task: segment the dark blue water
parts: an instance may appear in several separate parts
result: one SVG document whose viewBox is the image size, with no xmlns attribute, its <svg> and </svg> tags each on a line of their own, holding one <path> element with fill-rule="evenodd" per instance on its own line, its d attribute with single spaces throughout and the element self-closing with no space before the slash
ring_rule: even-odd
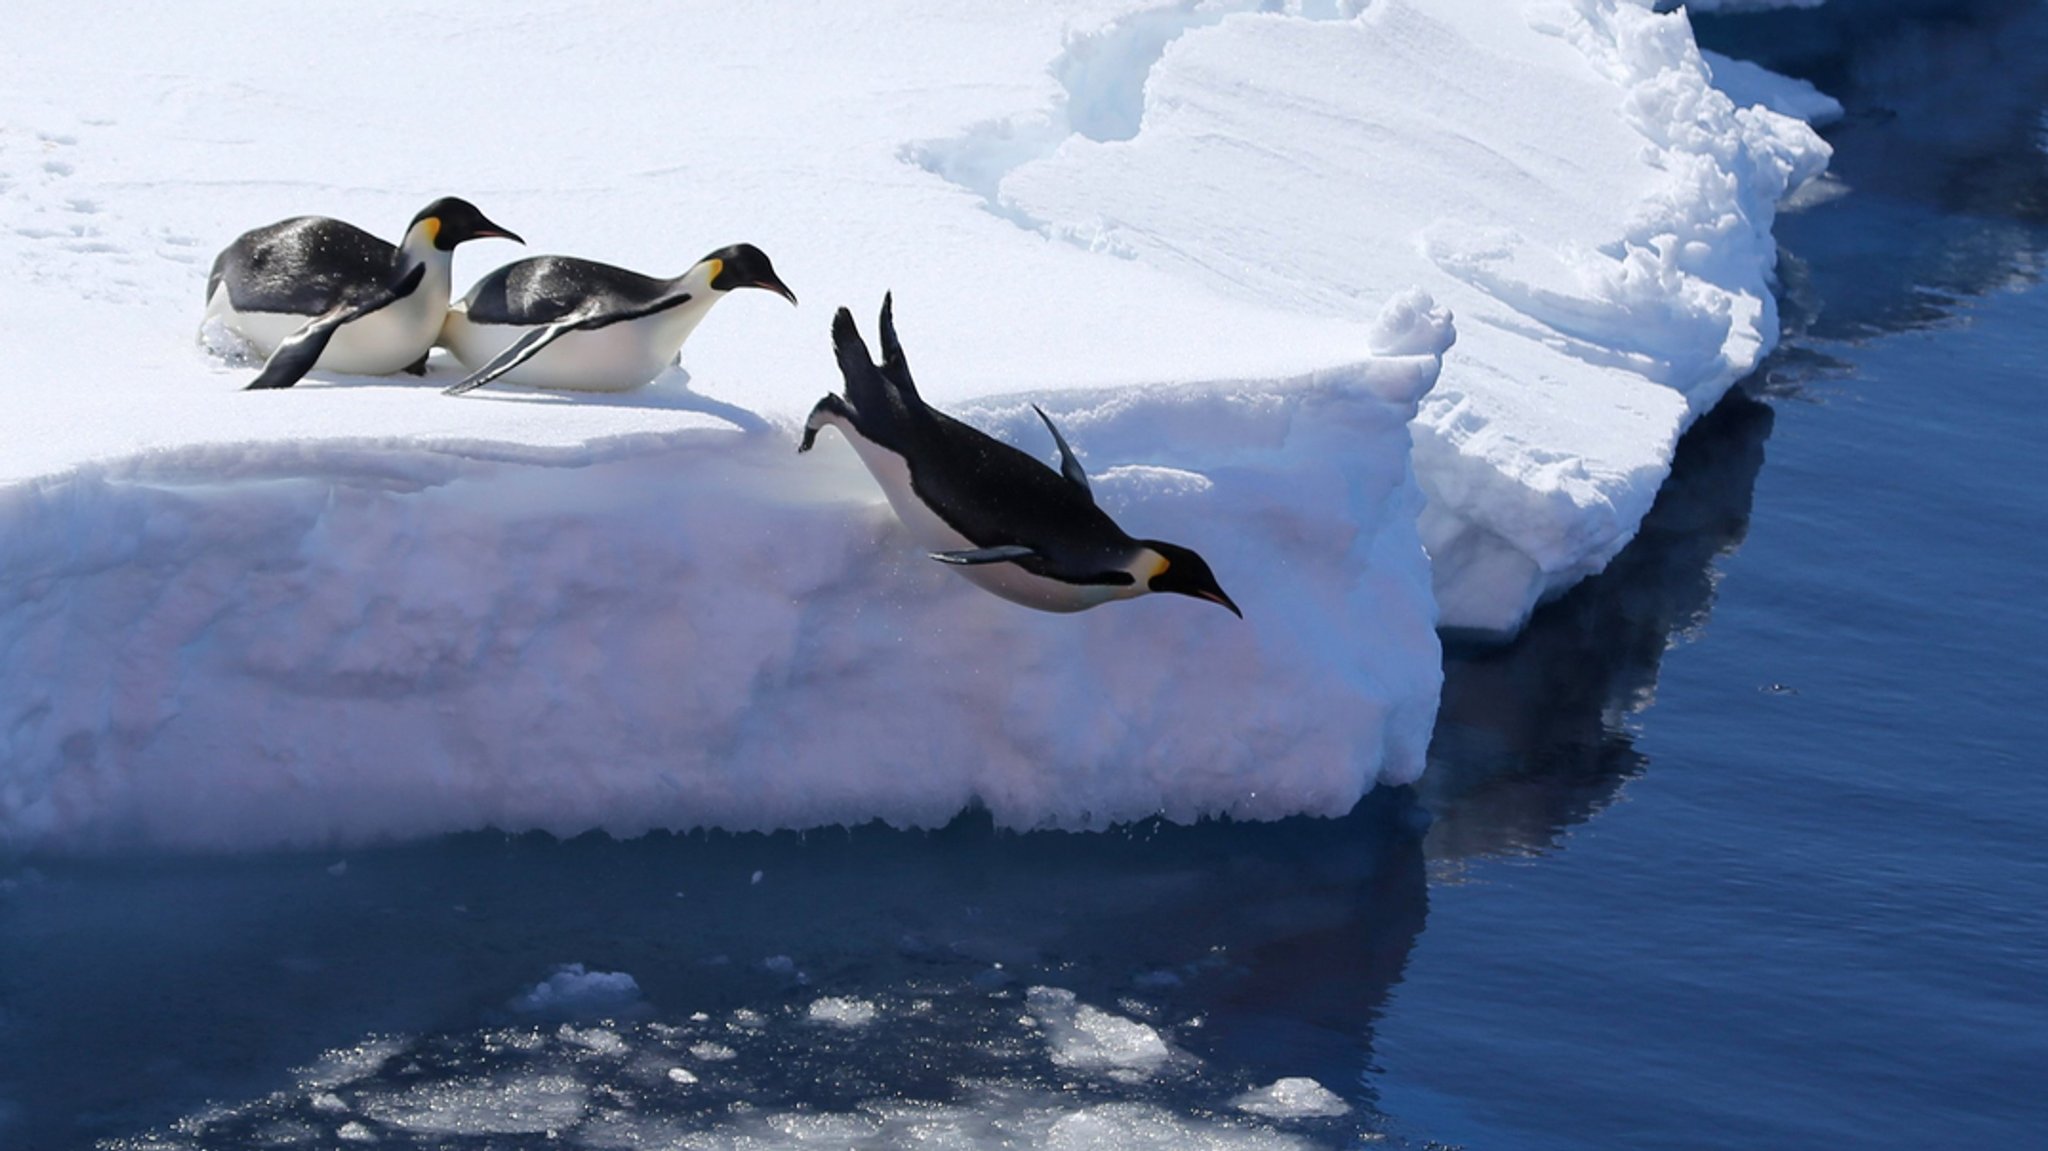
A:
<svg viewBox="0 0 2048 1151">
<path fill-rule="evenodd" d="M 1846 196 L 1783 220 L 1788 343 L 1761 374 L 1698 425 L 1640 539 L 1607 573 L 1553 605 L 1512 648 L 1452 652 L 1431 771 L 1418 788 L 1378 792 L 1347 819 L 1016 837 L 969 815 L 944 832 L 576 839 L 477 835 L 337 857 L 0 861 L 0 1148 L 191 1147 L 1277 1146 L 1276 1140 L 1484 1148 L 2032 1146 L 2048 1128 L 2048 594 L 2048 292 L 2036 284 L 2048 245 L 2048 24 L 2039 5 L 1985 4 L 1959 17 L 1814 12 L 1702 25 L 1709 44 L 1811 76 L 1851 108 L 1832 136 Z M 1242 1094 L 1288 1076 L 1311 1076 L 1351 1108 L 1344 1115 L 1267 1118 L 1241 1109 Z M 634 976 L 637 991 L 538 1009 L 521 995 L 567 962 Z"/>
</svg>

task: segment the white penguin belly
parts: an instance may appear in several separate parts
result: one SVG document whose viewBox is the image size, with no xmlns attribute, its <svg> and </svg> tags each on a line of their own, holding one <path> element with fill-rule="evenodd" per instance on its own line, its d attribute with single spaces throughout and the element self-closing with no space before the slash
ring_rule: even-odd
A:
<svg viewBox="0 0 2048 1151">
<path fill-rule="evenodd" d="M 891 506 L 921 548 L 931 551 L 952 551 L 972 549 L 980 546 L 966 539 L 930 509 L 912 488 L 909 467 L 902 457 L 862 436 L 843 420 L 833 418 L 832 423 L 841 430 L 883 490 Z M 953 566 L 956 572 L 993 594 L 1034 609 L 1051 612 L 1075 612 L 1144 593 L 1140 585 L 1071 584 L 1037 575 L 1011 562 Z"/>
<path fill-rule="evenodd" d="M 593 329 L 572 331 L 554 340 L 533 357 L 495 381 L 548 389 L 614 392 L 633 390 L 652 381 L 668 367 L 713 300 L 693 301 L 663 313 Z M 535 326 L 472 324 L 463 305 L 450 308 L 440 340 L 471 372 L 480 369 Z"/>
<path fill-rule="evenodd" d="M 419 361 L 431 349 L 439 332 L 445 306 L 432 299 L 428 285 L 423 285 L 408 296 L 336 329 L 312 370 L 349 374 L 385 375 L 400 371 Z M 216 320 L 248 341 L 260 355 L 269 356 L 283 341 L 313 319 L 306 315 L 238 311 L 231 302 L 225 284 L 217 288 L 205 312 L 207 320 Z"/>
</svg>

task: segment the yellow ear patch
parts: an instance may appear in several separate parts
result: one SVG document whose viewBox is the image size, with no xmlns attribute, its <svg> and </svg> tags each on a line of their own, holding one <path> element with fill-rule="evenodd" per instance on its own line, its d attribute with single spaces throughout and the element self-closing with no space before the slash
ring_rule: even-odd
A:
<svg viewBox="0 0 2048 1151">
<path fill-rule="evenodd" d="M 1165 555 L 1160 555 L 1155 570 L 1153 570 L 1148 579 L 1155 579 L 1159 576 L 1164 574 L 1171 567 L 1171 561 Z"/>
<path fill-rule="evenodd" d="M 421 224 L 430 243 L 437 242 L 442 225 L 440 217 L 427 217 Z"/>
<path fill-rule="evenodd" d="M 705 261 L 708 268 L 707 281 L 715 281 L 722 273 L 724 266 L 724 260 L 715 258 Z"/>
</svg>

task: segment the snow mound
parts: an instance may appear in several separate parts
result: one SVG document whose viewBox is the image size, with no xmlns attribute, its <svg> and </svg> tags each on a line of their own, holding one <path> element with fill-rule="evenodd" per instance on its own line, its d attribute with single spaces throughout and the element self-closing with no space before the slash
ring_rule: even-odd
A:
<svg viewBox="0 0 2048 1151">
<path fill-rule="evenodd" d="M 1445 626 L 1504 634 L 1518 629 L 1535 603 L 1601 568 L 1632 536 L 1666 471 L 1678 434 L 1768 351 L 1778 332 L 1768 279 L 1776 254 L 1769 235 L 1777 199 L 1824 168 L 1829 149 L 1806 125 L 1763 108 L 1739 108 L 1713 87 L 1684 17 L 1598 0 L 1546 0 L 1524 6 L 1524 23 L 1489 5 L 1386 1 L 1347 19 L 1311 19 L 1246 3 L 1152 8 L 1073 38 L 1055 70 L 1065 86 L 1046 106 L 918 151 L 931 168 L 976 192 L 994 215 L 1052 241 L 1162 269 L 1243 301 L 1346 320 L 1415 283 L 1459 316 L 1457 353 L 1414 428 L 1417 472 L 1429 501 L 1422 524 Z M 1142 87 L 1099 82 L 1106 60 L 1149 64 Z"/>
<path fill-rule="evenodd" d="M 0 472 L 0 846 L 61 849 L 355 843 L 465 829 L 773 828 L 865 820 L 932 826 L 979 801 L 1007 826 L 1099 827 L 1121 819 L 1342 813 L 1369 787 L 1420 773 L 1440 676 L 1436 623 L 1511 631 L 1537 600 L 1601 566 L 1635 531 L 1683 427 L 1770 344 L 1771 203 L 1827 156 L 1805 125 L 1713 90 L 1683 18 L 1597 0 L 1544 0 L 1514 19 L 1482 0 L 953 5 L 924 0 L 826 7 L 795 22 L 772 10 L 595 8 L 565 23 L 534 5 L 455 4 L 429 25 L 203 0 L 128 14 L 107 36 L 78 37 L 70 7 L 38 2 L 10 15 L 12 33 L 40 50 L 0 79 L 0 392 L 8 407 Z M 322 378 L 270 395 L 192 341 L 209 255 L 243 228 L 319 211 L 389 234 L 426 201 L 460 192 L 544 249 L 672 274 L 715 246 L 745 239 L 767 249 L 805 307 L 746 292 L 719 304 L 672 373 L 638 394 L 598 399 L 495 389 L 453 401 L 445 359 L 423 379 Z M 1121 524 L 1201 551 L 1249 618 L 1165 596 L 1054 619 L 993 600 L 915 550 L 838 438 L 797 459 L 793 429 L 835 378 L 825 320 L 843 302 L 867 320 L 888 288 L 923 391 L 938 405 L 1050 460 L 1034 401 L 1058 419 Z M 512 250 L 488 242 L 458 252 L 457 287 Z"/>
</svg>

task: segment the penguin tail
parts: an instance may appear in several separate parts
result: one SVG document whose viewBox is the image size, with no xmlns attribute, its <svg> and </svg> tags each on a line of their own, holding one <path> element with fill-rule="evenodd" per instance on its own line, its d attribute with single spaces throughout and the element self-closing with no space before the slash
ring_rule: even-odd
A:
<svg viewBox="0 0 2048 1151">
<path fill-rule="evenodd" d="M 845 397 L 855 409 L 875 412 L 888 411 L 887 383 L 875 364 L 849 310 L 841 306 L 835 315 L 832 332 L 835 353 L 844 381 Z"/>
</svg>

